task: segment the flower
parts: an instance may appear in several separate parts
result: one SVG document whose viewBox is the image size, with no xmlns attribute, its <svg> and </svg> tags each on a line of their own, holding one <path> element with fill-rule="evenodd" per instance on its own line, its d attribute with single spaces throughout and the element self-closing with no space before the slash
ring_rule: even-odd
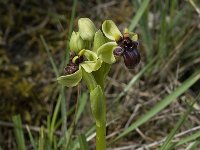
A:
<svg viewBox="0 0 200 150">
<path fill-rule="evenodd" d="M 96 54 L 93 52 L 92 51 L 83 49 L 77 55 L 74 53 L 71 54 L 71 58 L 68 64 L 64 69 L 64 73 L 66 74 L 57 78 L 58 83 L 59 83 L 64 86 L 71 87 L 75 86 L 81 81 L 82 77 L 82 73 L 83 69 L 88 73 L 90 73 L 97 70 L 101 67 L 102 60 L 98 59 L 97 54 Z"/>
<path fill-rule="evenodd" d="M 105 62 L 111 64 L 115 62 L 116 61 L 115 57 L 119 56 L 123 56 L 124 61 L 127 68 L 132 69 L 140 62 L 140 54 L 138 50 L 138 46 L 139 44 L 137 41 L 137 34 L 131 33 L 133 32 L 128 32 L 128 29 L 126 29 L 125 28 L 123 36 L 115 24 L 112 20 L 106 20 L 102 25 L 102 29 L 104 34 L 107 38 L 111 40 L 111 42 L 108 42 L 98 48 L 97 53 L 98 57 L 102 59 Z"/>
<path fill-rule="evenodd" d="M 102 38 L 103 34 L 99 31 L 95 32 L 96 31 L 96 27 L 95 26 L 91 20 L 87 18 L 81 18 L 78 20 L 79 32 L 74 32 L 73 30 L 70 40 L 69 44 L 71 52 L 70 60 L 66 67 L 64 69 L 64 75 L 57 78 L 58 83 L 62 84 L 64 86 L 71 87 L 75 86 L 81 81 L 82 77 L 82 72 L 83 70 L 89 73 L 96 71 L 101 67 L 102 60 L 98 58 L 96 53 L 95 51 L 87 50 L 90 44 L 89 42 L 93 41 L 94 39 L 94 43 L 93 45 L 94 49 L 98 48 L 100 46 L 105 43 L 104 38 Z"/>
</svg>

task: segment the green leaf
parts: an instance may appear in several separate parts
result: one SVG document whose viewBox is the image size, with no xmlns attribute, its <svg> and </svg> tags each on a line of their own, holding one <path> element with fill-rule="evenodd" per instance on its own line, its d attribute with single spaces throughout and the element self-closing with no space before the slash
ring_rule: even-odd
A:
<svg viewBox="0 0 200 150">
<path fill-rule="evenodd" d="M 86 72 L 90 73 L 94 71 L 97 71 L 101 66 L 102 60 L 99 59 L 95 61 L 85 61 L 79 65 L 81 65 L 81 67 L 83 67 Z"/>
<path fill-rule="evenodd" d="M 81 36 L 83 40 L 92 41 L 93 41 L 94 35 L 96 31 L 96 28 L 93 22 L 88 18 L 80 18 L 78 22 L 80 36 Z"/>
<path fill-rule="evenodd" d="M 97 52 L 97 49 L 101 46 L 106 43 L 106 41 L 105 37 L 104 37 L 102 32 L 100 31 L 102 30 L 98 30 L 95 34 L 94 38 L 93 49 L 94 52 Z"/>
<path fill-rule="evenodd" d="M 70 39 L 69 46 L 70 44 L 70 49 L 71 51 L 75 51 L 77 53 L 81 50 L 85 48 L 86 44 L 87 43 L 83 40 L 78 32 L 74 32 L 73 30 L 73 32 Z"/>
<path fill-rule="evenodd" d="M 105 36 L 111 40 L 113 40 L 118 41 L 122 35 L 118 28 L 112 20 L 105 20 L 102 25 L 102 29 L 104 34 L 105 34 Z"/>
<path fill-rule="evenodd" d="M 97 49 L 97 53 L 98 57 L 104 61 L 105 62 L 109 64 L 111 64 L 115 62 L 116 60 L 113 54 L 114 49 L 116 48 L 117 44 L 116 42 L 109 42 L 103 45 Z"/>
<path fill-rule="evenodd" d="M 75 86 L 81 81 L 82 77 L 82 71 L 80 66 L 79 69 L 79 70 L 72 74 L 58 77 L 57 79 L 58 83 L 64 86 L 71 87 Z"/>
<path fill-rule="evenodd" d="M 104 99 L 102 90 L 100 86 L 98 84 L 95 89 L 93 89 L 90 93 L 91 106 L 93 115 L 95 118 L 97 127 L 98 126 L 100 126 L 101 122 L 101 121 L 103 118 L 103 101 Z"/>
</svg>

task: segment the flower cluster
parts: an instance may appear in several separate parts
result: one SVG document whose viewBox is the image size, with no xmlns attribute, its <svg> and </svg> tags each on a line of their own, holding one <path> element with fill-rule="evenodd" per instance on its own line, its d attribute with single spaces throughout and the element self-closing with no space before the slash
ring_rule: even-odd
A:
<svg viewBox="0 0 200 150">
<path fill-rule="evenodd" d="M 90 19 L 86 18 L 81 18 L 78 22 L 79 31 L 77 32 L 73 31 L 69 42 L 71 54 L 70 55 L 70 60 L 68 64 L 64 70 L 65 75 L 61 76 L 57 79 L 59 83 L 65 86 L 70 87 L 76 86 L 80 82 L 82 78 L 82 71 L 89 73 L 96 71 L 102 67 L 102 63 L 112 64 L 116 61 L 116 57 L 122 56 L 125 64 L 129 69 L 133 69 L 140 61 L 140 55 L 138 49 L 137 34 L 128 31 L 128 29 L 125 29 L 123 35 L 119 30 L 115 24 L 112 20 L 107 20 L 103 22 L 102 27 L 102 31 L 97 29 L 94 24 Z"/>
</svg>

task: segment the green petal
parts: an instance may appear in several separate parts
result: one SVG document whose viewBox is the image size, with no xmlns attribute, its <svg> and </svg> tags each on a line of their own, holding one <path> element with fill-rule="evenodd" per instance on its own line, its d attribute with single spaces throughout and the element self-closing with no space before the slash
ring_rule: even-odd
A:
<svg viewBox="0 0 200 150">
<path fill-rule="evenodd" d="M 75 32 L 73 31 L 71 36 L 69 44 L 70 44 L 70 50 L 73 51 L 78 52 L 84 48 L 85 48 L 86 45 L 84 40 L 81 38 L 79 33 L 77 32 Z"/>
<path fill-rule="evenodd" d="M 92 41 L 93 41 L 94 35 L 96 31 L 96 28 L 93 22 L 88 18 L 80 18 L 78 22 L 80 36 L 81 36 L 83 40 Z"/>
<path fill-rule="evenodd" d="M 75 86 L 81 81 L 82 77 L 82 71 L 80 66 L 79 69 L 79 70 L 72 74 L 58 77 L 57 79 L 58 83 L 64 86 L 70 87 L 74 87 Z"/>
<path fill-rule="evenodd" d="M 96 123 L 99 127 L 100 125 L 101 120 L 102 122 L 103 116 L 103 101 L 104 99 L 102 90 L 100 86 L 98 84 L 97 86 L 94 90 L 93 89 L 90 93 L 91 107 L 94 118 L 95 116 Z"/>
<path fill-rule="evenodd" d="M 104 21 L 104 23 L 102 24 L 102 28 L 103 32 L 107 38 L 111 39 L 112 40 L 118 41 L 122 35 L 121 33 L 115 24 L 112 20 L 108 20 Z"/>
<path fill-rule="evenodd" d="M 99 30 L 95 33 L 93 47 L 93 51 L 96 52 L 98 48 L 102 45 L 106 43 L 106 41 L 105 37 L 104 37 L 102 32 L 100 31 L 102 30 Z"/>
<path fill-rule="evenodd" d="M 136 41 L 138 41 L 138 35 L 137 34 L 133 32 L 129 32 L 131 40 Z"/>
<path fill-rule="evenodd" d="M 89 61 L 94 61 L 98 59 L 97 54 L 92 51 L 88 50 L 84 50 L 84 54 L 83 54 L 87 59 Z"/>
<path fill-rule="evenodd" d="M 85 61 L 79 65 L 81 65 L 81 67 L 83 67 L 86 72 L 90 73 L 94 71 L 97 71 L 101 66 L 102 62 L 103 61 L 99 59 L 95 61 Z"/>
<path fill-rule="evenodd" d="M 104 61 L 105 62 L 109 64 L 111 64 L 115 62 L 116 61 L 114 56 L 113 53 L 114 49 L 116 48 L 117 44 L 116 42 L 109 42 L 103 45 L 97 49 L 97 53 L 98 57 Z"/>
</svg>

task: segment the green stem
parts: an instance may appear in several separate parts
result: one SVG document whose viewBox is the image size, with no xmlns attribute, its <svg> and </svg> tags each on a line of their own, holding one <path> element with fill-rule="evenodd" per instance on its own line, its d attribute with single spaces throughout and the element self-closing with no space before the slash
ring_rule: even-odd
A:
<svg viewBox="0 0 200 150">
<path fill-rule="evenodd" d="M 104 70 L 103 71 L 102 73 L 100 69 L 98 73 L 95 75 L 97 83 L 100 85 L 103 92 L 103 106 L 102 111 L 103 115 L 102 120 L 100 126 L 97 126 L 96 124 L 96 149 L 99 150 L 105 150 L 106 148 L 106 99 L 104 91 L 105 81 L 108 73 L 110 69 L 110 65 L 106 64 L 103 64 L 102 68 L 100 68 Z"/>
<path fill-rule="evenodd" d="M 103 103 L 102 112 L 102 118 L 100 122 L 98 123 L 96 123 L 96 150 L 105 150 L 106 148 L 106 139 L 105 141 L 106 135 L 106 110 L 105 95 L 103 95 L 103 100 L 102 98 Z M 94 77 L 91 73 L 88 73 L 83 70 L 83 78 L 86 83 L 87 86 L 90 91 L 90 92 L 94 89 L 95 89 L 97 85 L 96 81 Z M 102 83 L 97 83 L 101 86 L 102 90 L 103 92 L 104 90 L 104 86 L 103 88 L 104 82 L 102 78 Z"/>
<path fill-rule="evenodd" d="M 102 120 L 100 123 L 100 126 L 96 124 L 96 150 L 105 150 L 106 148 L 106 139 L 105 141 L 106 137 L 106 108 L 105 97 L 104 95 L 103 103 L 103 107 L 102 111 L 103 115 Z"/>
</svg>

